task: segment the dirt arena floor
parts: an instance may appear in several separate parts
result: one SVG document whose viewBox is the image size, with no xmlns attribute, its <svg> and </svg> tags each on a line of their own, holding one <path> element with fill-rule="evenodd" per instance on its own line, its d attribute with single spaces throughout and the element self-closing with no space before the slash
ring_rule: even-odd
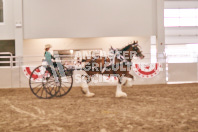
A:
<svg viewBox="0 0 198 132">
<path fill-rule="evenodd" d="M 198 132 L 198 84 L 181 84 L 179 85 L 154 85 L 134 86 L 131 88 L 124 87 L 123 90 L 128 94 L 128 98 L 115 98 L 115 87 L 90 87 L 91 91 L 95 92 L 96 96 L 92 98 L 86 98 L 81 92 L 80 88 L 73 88 L 68 95 L 60 98 L 44 99 L 38 99 L 31 93 L 30 89 L 0 89 L 0 132 L 18 131 L 29 132 L 43 132 L 47 131 L 49 132 L 54 131 L 59 132 L 133 132 L 145 131 L 148 132 Z"/>
</svg>

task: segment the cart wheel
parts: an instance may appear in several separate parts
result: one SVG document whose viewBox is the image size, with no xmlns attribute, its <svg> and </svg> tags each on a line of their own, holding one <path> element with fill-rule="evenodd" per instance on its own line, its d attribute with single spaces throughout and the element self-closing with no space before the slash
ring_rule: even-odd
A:
<svg viewBox="0 0 198 132">
<path fill-rule="evenodd" d="M 58 70 L 56 68 L 49 66 L 48 65 L 43 75 L 43 85 L 47 93 L 51 95 L 52 97 L 57 96 L 55 95 L 59 92 L 61 84 L 61 79 L 58 73 Z M 54 68 L 54 72 L 55 71 L 57 76 L 55 80 L 55 78 L 52 71 Z"/>
<path fill-rule="evenodd" d="M 65 66 L 64 68 L 65 74 L 66 76 L 61 77 L 61 86 L 59 92 L 55 95 L 58 97 L 60 97 L 66 95 L 71 90 L 73 83 L 73 76 L 72 78 L 73 73 L 73 69 L 67 69 Z"/>
<path fill-rule="evenodd" d="M 43 99 L 48 99 L 53 97 L 56 96 L 56 95 L 59 91 L 60 90 L 60 86 L 56 84 L 54 77 L 51 73 L 46 66 L 39 66 L 35 68 L 32 72 L 29 79 L 29 85 L 32 92 L 36 97 Z"/>
</svg>

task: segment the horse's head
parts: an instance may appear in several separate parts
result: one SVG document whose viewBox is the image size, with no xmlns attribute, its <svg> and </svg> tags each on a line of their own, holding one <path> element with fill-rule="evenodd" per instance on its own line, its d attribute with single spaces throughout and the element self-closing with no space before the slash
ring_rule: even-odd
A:
<svg viewBox="0 0 198 132">
<path fill-rule="evenodd" d="M 133 51 L 137 52 L 136 53 L 136 56 L 140 58 L 141 59 L 143 59 L 145 57 L 142 53 L 141 48 L 138 43 L 138 41 L 135 42 L 135 40 L 133 44 L 131 44 L 132 50 Z"/>
<path fill-rule="evenodd" d="M 125 57 L 127 61 L 131 61 L 133 56 L 136 55 L 134 56 L 141 58 L 139 59 L 143 59 L 145 57 L 142 53 L 141 49 L 138 43 L 138 41 L 134 41 L 133 43 L 128 45 L 122 49 L 120 50 L 124 53 L 122 53 Z M 128 51 L 128 53 L 124 55 L 125 50 L 127 53 Z"/>
</svg>

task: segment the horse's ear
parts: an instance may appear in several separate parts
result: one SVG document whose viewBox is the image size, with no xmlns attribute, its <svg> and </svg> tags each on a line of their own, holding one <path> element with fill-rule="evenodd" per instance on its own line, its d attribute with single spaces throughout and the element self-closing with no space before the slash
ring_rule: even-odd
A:
<svg viewBox="0 0 198 132">
<path fill-rule="evenodd" d="M 135 43 L 135 39 L 133 43 L 134 45 Z"/>
<path fill-rule="evenodd" d="M 138 41 L 134 42 L 137 44 L 138 44 Z"/>
</svg>

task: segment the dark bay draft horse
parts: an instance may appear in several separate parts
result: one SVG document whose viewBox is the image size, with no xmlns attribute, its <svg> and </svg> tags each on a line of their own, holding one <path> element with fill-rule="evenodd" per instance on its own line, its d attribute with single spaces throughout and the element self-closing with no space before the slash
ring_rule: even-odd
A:
<svg viewBox="0 0 198 132">
<path fill-rule="evenodd" d="M 84 71 L 88 74 L 84 75 L 83 74 L 85 81 L 83 81 L 81 85 L 82 89 L 82 92 L 88 97 L 93 97 L 95 94 L 91 92 L 90 92 L 88 84 L 91 80 L 91 76 L 92 77 L 97 74 L 101 74 L 107 76 L 114 76 L 118 78 L 118 82 L 116 92 L 116 97 L 127 97 L 127 95 L 126 93 L 122 91 L 122 85 L 124 85 L 130 87 L 132 86 L 133 75 L 130 74 L 131 69 L 132 65 L 132 60 L 133 56 L 139 57 L 141 59 L 145 58 L 141 51 L 137 41 L 135 43 L 135 40 L 132 44 L 128 44 L 128 45 L 121 49 L 113 49 L 111 46 L 110 53 L 111 51 L 111 56 L 107 57 L 103 57 L 99 56 L 88 59 L 87 58 L 81 61 L 86 63 L 84 69 Z"/>
</svg>

